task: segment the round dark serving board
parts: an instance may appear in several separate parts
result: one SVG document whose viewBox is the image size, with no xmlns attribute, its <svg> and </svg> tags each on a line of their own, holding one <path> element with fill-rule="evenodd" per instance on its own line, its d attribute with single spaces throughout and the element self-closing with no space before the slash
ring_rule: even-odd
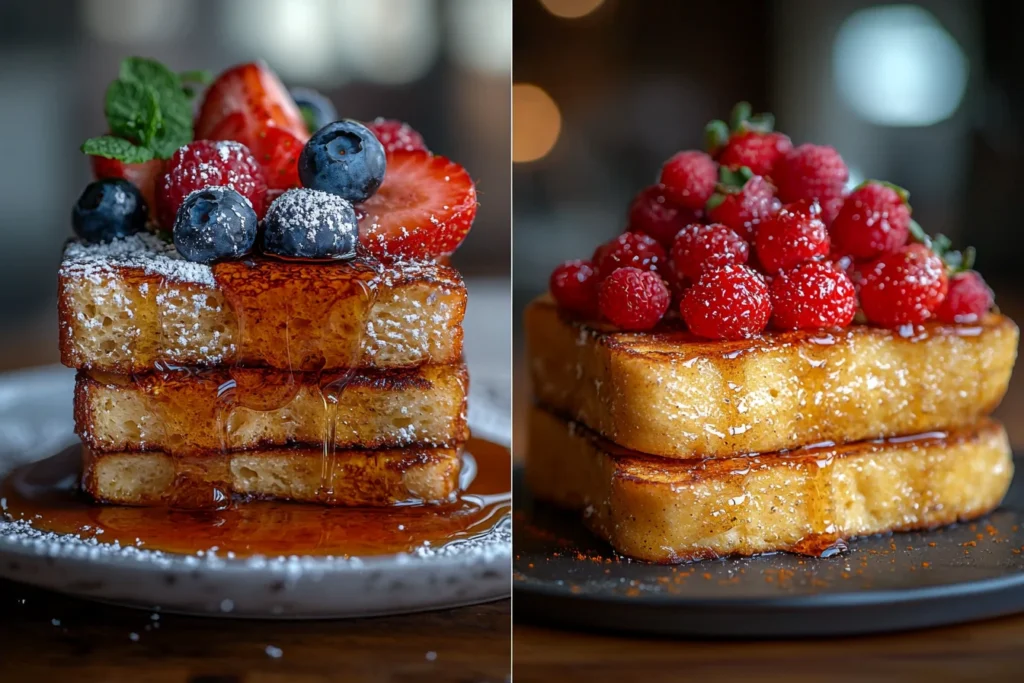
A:
<svg viewBox="0 0 1024 683">
<path fill-rule="evenodd" d="M 515 501 L 513 588 L 516 620 L 569 627 L 707 638 L 776 638 L 854 635 L 924 628 L 990 618 L 1024 611 L 1024 458 L 1015 458 L 1017 474 L 1002 508 L 975 522 L 927 532 L 891 534 L 852 541 L 847 552 L 823 559 L 781 553 L 751 558 L 735 558 L 671 566 L 654 565 L 618 556 L 607 544 L 588 533 L 578 514 L 531 500 L 519 469 L 514 480 Z"/>
</svg>

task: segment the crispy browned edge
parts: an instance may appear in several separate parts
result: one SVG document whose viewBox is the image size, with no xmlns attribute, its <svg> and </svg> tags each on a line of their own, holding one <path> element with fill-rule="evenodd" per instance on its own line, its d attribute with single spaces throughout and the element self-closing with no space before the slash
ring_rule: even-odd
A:
<svg viewBox="0 0 1024 683">
<path fill-rule="evenodd" d="M 441 464 L 447 461 L 459 462 L 459 470 L 454 473 L 450 495 L 458 491 L 463 444 L 450 448 L 430 448 L 382 449 L 370 451 L 355 449 L 338 450 L 334 457 L 342 459 L 356 455 L 360 457 L 379 455 L 395 455 L 385 461 L 385 466 L 387 470 L 402 474 L 414 467 L 435 463 Z M 152 502 L 129 503 L 117 501 L 98 495 L 95 468 L 92 464 L 93 460 L 126 453 L 122 451 L 115 453 L 102 453 L 83 446 L 82 453 L 82 468 L 81 489 L 97 503 L 101 504 L 152 507 Z M 260 450 L 260 455 L 284 455 L 323 459 L 323 449 L 315 448 L 292 447 Z M 243 494 L 232 491 L 233 494 L 247 501 L 270 500 L 279 500 L 273 496 L 254 494 Z M 230 457 L 231 454 L 217 452 L 208 454 L 212 458 Z M 152 454 L 174 458 L 175 456 L 160 452 Z M 192 453 L 186 459 L 202 458 Z"/>
<path fill-rule="evenodd" d="M 733 470 L 749 468 L 752 462 L 757 469 L 794 465 L 802 460 L 818 460 L 826 452 L 834 458 L 850 458 L 878 452 L 906 437 L 900 437 L 828 446 L 795 449 L 789 452 L 739 456 L 731 458 L 671 459 L 631 451 L 609 441 L 583 424 L 566 418 L 540 406 L 534 406 L 530 410 L 542 411 L 564 423 L 567 431 L 571 430 L 574 437 L 586 439 L 603 457 L 613 462 L 611 488 L 617 479 L 648 487 L 678 486 L 727 475 Z M 970 427 L 947 431 L 943 437 L 925 438 L 921 442 L 927 448 L 978 443 L 992 438 L 995 433 L 1001 433 L 1009 453 L 1004 426 L 986 416 Z M 999 507 L 1000 501 L 991 507 L 965 515 L 952 511 L 931 524 L 915 524 L 895 525 L 877 535 L 915 531 L 926 531 L 983 517 Z M 690 553 L 660 560 L 641 560 L 649 563 L 667 565 L 723 558 L 708 547 Z M 583 523 L 594 534 L 610 544 L 611 540 L 595 516 L 584 516 Z M 580 506 L 542 496 L 538 496 L 547 503 L 571 511 L 578 511 Z M 652 469 L 677 477 L 670 481 L 654 481 L 643 471 Z M 771 551 L 757 553 L 738 551 L 731 556 L 753 556 L 793 551 L 788 547 L 781 547 Z M 836 540 L 856 540 L 860 536 L 848 534 L 837 536 Z M 627 473 L 623 468 L 632 468 L 640 471 Z"/>
<path fill-rule="evenodd" d="M 358 386 L 384 391 L 430 390 L 432 382 L 423 376 L 425 365 L 414 368 L 358 371 L 350 379 L 346 387 Z M 104 385 L 92 376 L 88 370 L 79 370 L 76 375 L 73 405 L 75 432 L 88 447 L 98 452 L 103 451 L 85 436 L 94 419 L 88 395 L 91 388 Z M 167 381 L 186 384 L 197 381 L 216 382 L 218 386 L 230 378 L 229 370 L 218 368 L 203 371 L 194 375 L 184 371 L 172 371 L 165 373 L 149 373 L 133 377 L 132 382 L 160 382 L 155 377 L 168 377 Z M 467 417 L 469 376 L 467 367 L 463 362 L 452 369 L 466 388 L 454 433 L 454 443 L 462 443 L 470 437 Z M 300 384 L 317 384 L 318 376 L 314 373 L 294 373 Z M 261 442 L 243 450 L 281 450 L 282 444 L 273 444 Z M 390 447 L 390 443 L 364 443 L 358 448 L 350 448 L 346 450 L 372 450 Z M 292 450 L 302 450 L 308 448 L 320 448 L 320 444 L 305 444 L 289 442 L 283 445 Z M 284 374 L 273 369 L 246 369 L 252 373 L 279 377 Z M 412 449 L 428 449 L 442 447 L 437 444 L 410 443 L 401 447 Z M 150 449 L 139 446 L 121 449 L 117 452 L 144 452 Z"/>
<path fill-rule="evenodd" d="M 74 350 L 74 326 L 69 291 L 71 281 L 60 268 L 58 272 L 58 325 L 60 362 L 67 367 L 77 369 L 97 369 L 112 372 L 146 372 L 153 369 L 147 366 L 121 365 L 97 367 L 78 357 Z M 450 287 L 459 291 L 458 304 L 458 319 L 464 319 L 467 303 L 467 291 L 461 274 L 454 268 L 445 264 L 436 264 L 438 275 L 428 277 L 403 269 L 400 263 L 387 269 L 387 283 L 390 288 L 395 289 L 412 284 L 420 283 L 441 287 Z M 140 268 L 114 264 L 111 268 L 125 281 L 136 286 L 146 283 L 157 285 L 162 279 L 159 275 L 147 274 Z M 462 325 L 457 325 L 450 332 L 453 339 L 452 358 L 432 360 L 437 363 L 446 362 L 457 362 L 462 356 L 464 333 Z M 209 290 L 206 286 L 195 283 L 176 283 L 178 288 L 196 293 Z M 312 264 L 308 267 L 324 268 L 332 265 Z M 261 367 L 250 363 L 249 367 Z M 414 367 L 419 364 L 414 364 L 406 367 Z"/>
</svg>

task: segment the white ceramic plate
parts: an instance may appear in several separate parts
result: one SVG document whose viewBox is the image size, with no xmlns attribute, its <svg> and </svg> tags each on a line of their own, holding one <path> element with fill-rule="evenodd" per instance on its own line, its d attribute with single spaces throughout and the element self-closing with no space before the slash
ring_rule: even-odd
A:
<svg viewBox="0 0 1024 683">
<path fill-rule="evenodd" d="M 230 559 L 213 555 L 201 557 L 156 552 L 37 532 L 23 524 L 0 521 L 0 577 L 82 597 L 153 610 L 236 617 L 337 618 L 392 614 L 460 606 L 505 597 L 510 593 L 511 523 L 507 517 L 484 536 L 414 553 L 361 558 L 299 557 Z M 0 474 L 20 464 L 46 458 L 75 443 L 72 416 L 73 371 L 54 367 L 0 375 Z M 511 433 L 508 406 L 501 404 L 508 391 L 475 375 L 469 400 L 471 429 L 478 436 L 508 445 Z"/>
</svg>

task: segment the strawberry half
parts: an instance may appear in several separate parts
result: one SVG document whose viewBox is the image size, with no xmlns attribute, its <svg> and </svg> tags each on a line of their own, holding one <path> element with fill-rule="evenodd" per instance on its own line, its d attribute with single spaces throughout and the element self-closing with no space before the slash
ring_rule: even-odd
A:
<svg viewBox="0 0 1024 683">
<path fill-rule="evenodd" d="M 262 167 L 269 187 L 283 189 L 300 186 L 296 167 L 298 156 L 309 135 L 299 109 L 276 75 L 261 63 L 249 63 L 237 66 L 222 73 L 206 92 L 195 125 L 195 139 L 234 140 L 247 146 Z"/>
<path fill-rule="evenodd" d="M 475 185 L 464 167 L 442 156 L 435 156 L 423 151 L 395 150 L 387 155 L 387 169 L 383 183 L 375 195 L 359 206 L 361 243 L 381 260 L 427 260 L 451 254 L 461 243 L 469 231 L 477 210 Z"/>
<path fill-rule="evenodd" d="M 146 201 L 151 217 L 155 217 L 156 204 L 155 200 L 157 179 L 164 173 L 165 161 L 161 159 L 154 159 L 147 162 L 136 164 L 127 164 L 119 160 L 96 156 L 90 156 L 90 161 L 93 174 L 96 180 L 107 178 L 122 178 L 127 180 L 137 187 Z"/>
</svg>

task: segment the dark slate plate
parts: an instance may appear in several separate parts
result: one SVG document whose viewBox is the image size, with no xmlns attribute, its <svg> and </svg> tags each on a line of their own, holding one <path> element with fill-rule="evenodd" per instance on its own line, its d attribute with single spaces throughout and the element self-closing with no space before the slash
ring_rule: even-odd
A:
<svg viewBox="0 0 1024 683">
<path fill-rule="evenodd" d="M 1018 473 L 1002 508 L 979 521 L 927 532 L 894 534 L 854 540 L 846 553 L 823 559 L 785 554 L 709 561 L 673 566 L 654 565 L 617 556 L 608 545 L 589 534 L 578 516 L 529 499 L 520 471 L 516 472 L 513 582 L 515 619 L 570 627 L 695 637 L 755 638 L 856 635 L 939 626 L 999 616 L 1024 610 L 1024 460 L 1016 459 Z"/>
</svg>

